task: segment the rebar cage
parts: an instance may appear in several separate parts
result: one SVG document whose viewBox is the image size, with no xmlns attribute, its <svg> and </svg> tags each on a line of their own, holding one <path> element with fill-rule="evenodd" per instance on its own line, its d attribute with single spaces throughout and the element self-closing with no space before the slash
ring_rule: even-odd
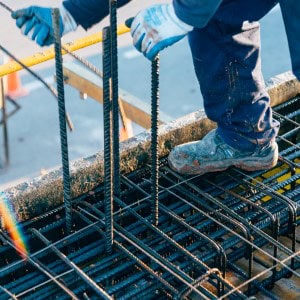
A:
<svg viewBox="0 0 300 300">
<path fill-rule="evenodd" d="M 114 220 L 114 242 L 112 254 L 107 254 L 105 244 L 105 228 L 104 189 L 102 185 L 93 191 L 74 200 L 72 233 L 67 234 L 63 207 L 24 223 L 24 229 L 27 234 L 31 255 L 27 261 L 21 260 L 15 252 L 8 236 L 3 231 L 0 236 L 3 244 L 0 248 L 0 299 L 40 299 L 49 298 L 66 299 L 70 298 L 87 299 L 111 298 L 122 299 L 178 299 L 190 298 L 197 299 L 245 299 L 256 294 L 272 299 L 278 299 L 277 294 L 270 289 L 281 279 L 291 276 L 297 277 L 300 265 L 299 250 L 299 204 L 300 200 L 299 175 L 299 98 L 295 98 L 275 108 L 274 115 L 282 124 L 278 140 L 280 151 L 280 160 L 276 167 L 266 172 L 247 173 L 235 168 L 220 173 L 190 177 L 182 177 L 168 168 L 165 158 L 160 161 L 159 174 L 159 218 L 158 227 L 151 224 L 151 166 L 121 177 L 121 193 L 119 198 L 115 197 Z"/>
<path fill-rule="evenodd" d="M 119 169 L 118 112 L 118 88 L 116 26 L 116 0 L 111 0 L 110 4 L 111 26 L 104 30 L 104 74 L 103 79 L 105 106 L 105 183 L 74 199 L 70 198 L 70 183 L 63 84 L 61 66 L 61 52 L 58 11 L 54 11 L 56 61 L 60 122 L 64 184 L 64 205 L 23 223 L 30 250 L 25 258 L 20 258 L 7 232 L 0 230 L 0 299 L 139 299 L 247 299 L 255 296 L 259 298 L 281 299 L 276 286 L 285 279 L 290 277 L 296 285 L 289 285 L 289 298 L 297 299 L 299 295 L 299 273 L 300 261 L 299 232 L 300 174 L 299 169 L 300 137 L 299 133 L 300 97 L 294 97 L 274 108 L 274 117 L 281 122 L 281 130 L 277 138 L 280 151 L 280 157 L 277 166 L 270 170 L 250 173 L 233 168 L 223 172 L 200 176 L 184 177 L 174 172 L 168 167 L 166 158 L 158 159 L 158 78 L 159 62 L 157 57 L 152 65 L 152 145 L 151 150 L 152 164 L 134 171 L 126 176 L 121 174 Z"/>
</svg>

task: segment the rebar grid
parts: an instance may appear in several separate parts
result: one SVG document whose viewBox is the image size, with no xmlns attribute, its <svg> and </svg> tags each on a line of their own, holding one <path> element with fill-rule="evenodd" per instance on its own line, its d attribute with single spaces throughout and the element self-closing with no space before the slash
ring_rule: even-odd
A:
<svg viewBox="0 0 300 300">
<path fill-rule="evenodd" d="M 165 159 L 160 160 L 158 202 L 160 212 L 157 227 L 152 225 L 152 216 L 148 214 L 152 206 L 152 189 L 151 166 L 137 171 L 125 177 L 121 176 L 121 198 L 115 198 L 114 226 L 115 242 L 114 251 L 110 255 L 105 252 L 105 227 L 104 192 L 103 186 L 99 186 L 94 192 L 74 200 L 74 232 L 67 236 L 64 230 L 65 217 L 62 209 L 58 209 L 23 225 L 28 234 L 31 253 L 30 258 L 38 262 L 51 276 L 25 261 L 21 261 L 11 250 L 12 246 L 6 238 L 4 244 L 0 249 L 0 299 L 20 298 L 25 299 L 57 297 L 68 300 L 69 294 L 58 285 L 63 285 L 67 291 L 71 291 L 79 298 L 92 299 L 98 296 L 91 283 L 99 287 L 110 297 L 125 299 L 136 299 L 143 296 L 147 299 L 183 298 L 198 294 L 201 299 L 243 299 L 259 293 L 271 299 L 278 299 L 270 288 L 284 276 L 299 276 L 300 254 L 295 230 L 300 222 L 299 153 L 299 123 L 294 115 L 293 120 L 284 119 L 288 114 L 295 111 L 300 99 L 288 101 L 275 117 L 282 118 L 282 130 L 278 139 L 282 160 L 270 171 L 248 173 L 232 168 L 225 172 L 184 178 L 168 169 Z M 76 272 L 76 268 L 86 274 L 90 280 L 83 280 Z M 289 135 L 289 143 L 282 140 L 281 135 Z M 281 240 L 284 235 L 290 241 L 284 245 Z M 65 259 L 51 255 L 53 251 Z M 288 134 L 296 128 L 298 133 Z M 229 275 L 234 271 L 234 281 Z M 47 241 L 47 246 L 40 240 Z M 72 253 L 68 252 L 71 247 Z"/>
<path fill-rule="evenodd" d="M 299 122 L 299 98 L 295 98 L 275 108 L 274 116 L 280 120 L 282 127 L 278 140 L 281 151 L 279 163 L 271 171 L 248 173 L 232 168 L 225 172 L 205 176 L 183 177 L 170 170 L 166 165 L 166 160 L 161 160 L 159 169 L 157 165 L 157 119 L 153 113 L 153 136 L 153 162 L 151 166 L 119 178 L 118 140 L 114 142 L 114 166 L 116 191 L 114 195 L 115 209 L 112 209 L 112 196 L 107 197 L 105 188 L 101 185 L 92 193 L 80 197 L 67 206 L 67 216 L 62 207 L 24 224 L 31 250 L 27 260 L 22 260 L 15 254 L 15 247 L 4 231 L 0 235 L 0 299 L 43 299 L 48 298 L 73 299 L 113 299 L 164 299 L 169 298 L 184 299 L 194 295 L 204 299 L 244 299 L 259 293 L 271 299 L 278 299 L 271 289 L 282 277 L 299 276 L 300 252 L 297 248 L 297 227 L 300 223 Z M 115 119 L 118 123 L 117 99 L 117 83 L 116 36 L 116 0 L 110 0 L 111 21 L 110 34 L 110 55 L 114 64 L 110 63 L 110 72 L 105 80 L 109 99 L 114 101 Z M 152 72 L 152 92 L 154 113 L 158 113 L 158 78 L 154 78 L 159 71 L 154 62 Z M 287 237 L 289 243 L 282 243 L 282 237 Z M 74 233 L 69 230 L 72 223 Z M 55 60 L 61 65 L 60 57 Z M 118 130 L 118 125 L 114 125 L 114 130 Z M 93 68 L 96 73 L 101 75 L 97 69 Z M 228 275 L 234 272 L 233 279 Z M 112 180 L 108 173 L 110 185 Z M 109 106 L 107 112 L 112 113 Z M 69 229 L 65 231 L 65 223 Z"/>
</svg>

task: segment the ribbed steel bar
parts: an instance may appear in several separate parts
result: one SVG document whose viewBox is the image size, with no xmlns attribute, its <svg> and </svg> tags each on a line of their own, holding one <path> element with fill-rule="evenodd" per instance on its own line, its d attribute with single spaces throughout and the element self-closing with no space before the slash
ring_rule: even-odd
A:
<svg viewBox="0 0 300 300">
<path fill-rule="evenodd" d="M 35 292 L 35 296 L 34 294 L 33 299 L 37 299 L 37 297 L 39 297 L 37 290 L 48 284 L 52 283 L 52 281 L 53 280 L 49 279 L 45 281 L 32 287 L 26 290 L 21 290 L 23 291 L 16 295 L 19 299 L 19 297 L 23 297 L 27 294 L 26 298 L 29 298 L 30 300 L 30 295 L 34 292 Z M 58 281 L 61 277 L 62 278 L 71 273 L 74 273 L 74 270 L 71 270 L 71 269 L 67 271 L 55 276 L 55 277 Z M 75 291 L 72 291 L 75 297 L 75 300 L 77 297 Z M 48 293 L 47 297 L 50 296 Z M 63 279 L 64 281 L 65 283 L 65 279 Z"/>
<path fill-rule="evenodd" d="M 111 300 L 113 299 L 109 294 L 98 285 L 85 273 L 76 265 L 71 261 L 69 260 L 67 256 L 66 256 L 54 246 L 51 243 L 51 242 L 38 231 L 36 229 L 32 229 L 33 233 L 46 245 L 51 247 L 49 248 L 64 262 L 76 272 L 88 285 L 89 286 L 97 293 L 97 295 L 104 299 Z"/>
<path fill-rule="evenodd" d="M 275 216 L 267 210 L 260 206 L 245 198 L 238 194 L 233 191 L 231 191 L 222 187 L 222 186 L 218 185 L 207 179 L 204 179 L 205 183 L 206 181 L 208 185 L 214 186 L 217 189 L 221 190 L 226 193 L 246 203 L 250 206 L 257 209 L 258 210 L 260 210 L 267 215 L 270 219 L 272 223 L 271 231 L 272 233 L 273 238 L 278 242 L 279 228 L 279 220 L 277 216 L 275 214 Z M 274 247 L 273 245 L 274 249 L 273 255 L 276 260 L 278 253 L 278 248 L 275 244 Z M 273 270 L 273 280 L 272 284 L 275 284 L 276 267 Z M 273 259 L 273 265 L 275 266 L 277 261 Z"/>
<path fill-rule="evenodd" d="M 171 290 L 174 294 L 178 293 L 178 291 L 160 276 L 153 270 L 148 266 L 140 259 L 131 252 L 120 243 L 116 241 L 115 242 L 116 246 L 130 258 L 134 260 L 137 263 L 147 272 L 159 281 L 165 286 Z M 91 221 L 84 217 L 84 215 L 79 213 L 80 217 L 88 224 L 93 224 L 92 221 Z M 100 235 L 103 235 L 103 233 L 101 229 L 97 226 L 95 225 L 94 227 L 96 231 L 100 233 Z"/>
<path fill-rule="evenodd" d="M 114 232 L 120 236 L 150 258 L 152 260 L 156 262 L 165 269 L 171 274 L 178 279 L 188 286 L 193 289 L 194 292 L 197 292 L 191 283 L 193 282 L 192 278 L 182 270 L 176 268 L 174 264 L 168 260 L 165 259 L 156 251 L 137 238 L 131 233 L 115 222 L 114 227 Z M 170 238 L 165 234 L 161 232 L 165 239 L 166 239 L 177 248 L 181 252 L 193 258 L 197 262 L 205 269 L 209 269 L 204 263 L 194 256 L 186 249 L 182 247 L 175 241 Z M 104 216 L 102 213 L 94 207 L 89 207 L 98 214 L 93 218 L 97 219 Z M 158 232 L 158 229 L 149 222 L 145 225 L 156 229 Z M 198 290 L 198 294 L 201 292 Z M 132 211 L 133 215 L 135 213 Z"/>
<path fill-rule="evenodd" d="M 52 10 L 52 19 L 54 28 L 55 42 L 55 56 L 56 76 L 58 95 L 58 106 L 59 118 L 60 134 L 61 150 L 63 173 L 63 189 L 64 199 L 66 218 L 66 225 L 67 233 L 70 233 L 72 230 L 72 204 L 71 193 L 70 172 L 69 165 L 68 142 L 66 125 L 65 114 L 66 116 L 65 102 L 64 81 L 62 63 L 63 65 L 61 50 L 61 43 L 60 20 L 60 14 L 59 9 L 56 8 Z"/>
<path fill-rule="evenodd" d="M 270 196 L 276 200 L 286 205 L 289 211 L 289 218 L 290 216 L 289 224 L 293 236 L 292 243 L 292 251 L 291 253 L 285 246 L 283 251 L 282 245 L 276 241 L 272 244 L 280 245 L 280 249 L 290 256 L 295 251 L 296 245 L 296 237 L 297 215 L 297 204 L 293 201 L 284 195 L 277 192 L 277 188 L 272 188 L 246 174 L 240 170 L 234 169 L 235 172 L 243 175 L 243 180 L 242 178 L 243 183 L 247 184 L 247 185 L 259 190 Z M 296 257 L 292 259 L 291 264 L 292 268 L 294 269 L 295 260 L 300 261 L 300 257 L 298 258 Z M 255 184 L 251 183 L 255 181 Z M 248 181 L 250 178 L 251 182 Z"/>
<path fill-rule="evenodd" d="M 196 264 L 197 264 L 206 270 L 210 270 L 208 266 L 204 264 L 204 262 L 200 260 L 185 248 L 181 247 L 181 245 L 173 239 L 171 238 L 162 231 L 148 222 L 144 219 L 137 213 L 133 210 L 129 209 L 130 212 L 145 225 L 153 230 L 162 237 L 163 237 L 165 241 L 176 247 L 179 251 L 186 255 Z M 180 218 L 176 217 L 176 215 L 169 211 L 168 210 L 168 214 L 178 222 L 180 222 L 185 228 L 189 230 L 195 234 L 200 236 L 210 243 L 212 246 L 218 250 L 219 257 L 221 257 L 220 267 L 223 272 L 224 276 L 224 270 L 226 267 L 226 256 L 224 251 L 220 245 L 219 245 L 207 237 L 208 236 L 203 235 L 195 229 L 194 229 L 186 223 L 181 221 Z M 229 283 L 222 278 L 218 278 L 219 282 L 220 281 L 225 285 Z M 118 199 L 115 200 L 122 206 L 123 206 L 127 205 Z"/>
<path fill-rule="evenodd" d="M 223 209 L 230 215 L 231 215 L 243 224 L 248 227 L 262 237 L 272 244 L 277 246 L 278 248 L 291 257 L 295 259 L 294 253 L 289 249 L 282 244 L 272 238 L 265 233 L 257 227 L 253 225 L 248 222 L 242 217 L 237 213 L 229 209 L 223 204 L 215 198 L 205 193 L 192 183 L 185 183 L 190 187 L 196 191 L 198 191 L 198 196 L 191 193 L 187 194 L 189 192 L 185 190 L 186 197 L 195 201 L 203 206 L 210 207 L 204 203 L 200 200 L 199 195 L 205 198 L 204 199 L 216 204 Z M 249 241 L 242 236 L 237 234 L 237 233 L 224 224 L 215 219 L 214 220 L 216 223 L 235 235 L 238 235 L 240 239 L 244 240 L 247 244 Z M 253 243 L 250 243 L 253 247 L 272 259 L 276 260 L 277 264 L 281 264 L 280 260 L 274 257 Z M 169 192 L 182 201 L 186 203 L 189 203 L 188 201 L 178 195 L 174 191 L 169 190 Z M 204 214 L 207 218 L 211 218 L 209 215 L 202 211 L 196 206 L 190 203 L 190 206 Z M 292 269 L 286 265 L 281 265 L 285 268 L 297 276 L 300 275 Z M 175 174 L 178 178 L 182 175 Z M 172 170 L 169 171 L 174 173 Z"/>
<path fill-rule="evenodd" d="M 112 111 L 111 82 L 111 69 L 112 71 L 111 65 L 112 61 L 111 50 L 111 31 L 109 27 L 105 27 L 103 30 L 103 100 L 104 138 L 104 192 L 105 214 L 105 219 L 106 225 L 105 234 L 106 250 L 108 254 L 112 253 L 113 239 L 113 205 L 114 207 L 113 198 L 113 170 L 112 166 L 113 162 L 114 152 L 112 137 Z"/>
<path fill-rule="evenodd" d="M 57 279 L 36 260 L 33 260 L 30 256 L 26 256 L 26 255 L 24 252 L 23 254 L 26 258 L 27 261 L 38 270 L 46 276 L 59 287 L 67 294 L 76 300 L 79 300 L 73 292 L 71 291 Z M 16 250 L 17 250 L 16 246 L 13 244 L 6 234 L 0 231 L 0 238 L 3 242 L 8 244 L 11 247 Z"/>
<path fill-rule="evenodd" d="M 110 22 L 110 27 L 111 49 L 111 90 L 112 96 L 113 132 L 113 175 L 113 194 L 118 197 L 120 197 L 120 154 L 119 145 L 120 141 L 119 136 L 119 104 L 118 69 L 118 52 L 117 29 L 117 0 L 109 0 Z"/>
<path fill-rule="evenodd" d="M 294 115 L 300 114 L 300 110 L 297 110 L 293 112 L 294 113 L 289 114 L 286 116 L 275 111 L 273 113 L 277 118 L 285 120 L 285 121 L 290 123 L 298 127 L 299 129 L 300 125 L 296 120 L 295 122 L 292 118 L 296 116 Z"/>
<path fill-rule="evenodd" d="M 263 292 L 265 292 L 265 290 L 260 288 L 260 284 L 255 281 L 260 276 L 256 276 L 255 278 L 252 277 L 245 282 L 247 282 L 245 285 L 252 283 L 257 287 Z M 278 264 L 280 264 L 286 269 L 285 274 L 289 271 L 293 273 L 297 276 L 299 276 L 299 274 L 295 272 L 286 265 L 281 261 L 277 259 L 276 260 Z M 225 228 L 234 235 L 239 235 L 233 230 L 232 230 L 226 225 L 215 219 L 214 221 L 220 225 L 220 226 Z M 260 251 L 271 258 L 275 259 L 265 251 L 258 245 L 251 243 L 251 244 L 255 249 Z M 191 203 L 190 202 L 181 197 L 176 193 L 169 191 L 171 193 L 176 197 L 184 202 L 189 203 Z M 213 219 L 210 215 L 206 213 L 201 211 L 202 215 L 203 214 L 208 218 Z M 199 211 L 201 210 L 192 204 L 190 204 L 195 210 Z M 250 243 L 244 237 L 240 236 L 241 239 L 248 243 Z M 276 263 L 276 265 L 269 268 L 269 271 L 272 271 L 277 265 Z M 294 254 L 287 258 L 288 261 L 289 257 L 291 259 L 295 258 Z M 245 279 L 249 277 L 245 275 Z M 277 273 L 276 271 L 276 275 L 278 275 L 278 271 Z M 276 280 L 278 280 L 278 276 L 277 276 Z M 271 278 L 272 280 L 273 282 L 273 278 Z M 203 203 L 200 204 L 203 205 Z"/>
<path fill-rule="evenodd" d="M 249 280 L 247 280 L 239 285 L 234 289 L 230 291 L 224 295 L 219 298 L 220 300 L 225 299 L 237 290 L 239 290 L 244 287 L 244 286 L 248 284 Z M 256 275 L 253 277 L 252 277 L 251 281 L 252 281 L 266 274 L 276 267 L 276 265 L 265 270 L 260 272 Z M 298 253 L 295 253 L 288 257 L 284 259 L 279 262 L 281 265 L 285 265 L 287 262 L 288 261 L 295 257 L 300 255 L 300 251 L 296 252 Z M 300 278 L 299 274 L 298 277 Z"/>
<path fill-rule="evenodd" d="M 195 281 L 195 285 L 194 285 L 196 288 L 200 286 L 203 282 L 207 281 L 210 276 L 214 274 L 221 276 L 220 270 L 216 268 L 215 268 L 208 270 L 208 271 Z M 177 296 L 176 299 L 186 299 L 191 292 L 193 292 L 188 288 L 186 288 L 180 292 Z"/>
<path fill-rule="evenodd" d="M 212 239 L 195 228 L 191 226 L 181 218 L 176 215 L 176 213 L 175 213 L 161 203 L 158 203 L 159 209 L 161 209 L 169 217 L 177 222 L 182 226 L 188 230 L 188 231 L 193 233 L 201 238 L 205 240 L 217 251 L 219 259 L 219 263 L 218 267 L 222 272 L 222 274 L 225 278 L 226 266 L 227 260 L 225 251 L 224 250 L 221 245 L 213 240 Z M 125 177 L 124 180 L 125 180 L 130 184 L 137 190 L 141 191 L 144 195 L 149 195 L 147 192 L 132 182 L 132 181 Z M 222 278 L 218 278 L 222 281 L 224 279 Z M 152 183 L 152 179 L 150 183 L 151 185 Z M 153 204 L 151 200 L 151 205 Z"/>
<path fill-rule="evenodd" d="M 152 219 L 152 223 L 157 226 L 158 224 L 159 213 L 158 196 L 158 131 L 159 109 L 159 55 L 157 55 L 152 62 L 151 67 L 151 169 L 152 191 L 152 204 L 151 209 Z"/>
<path fill-rule="evenodd" d="M 62 247 L 62 245 L 68 245 L 69 241 L 73 242 L 79 239 L 82 235 L 87 235 L 88 231 L 90 231 L 92 227 L 93 226 L 89 225 L 72 233 L 57 241 L 52 244 L 53 245 L 57 247 L 59 246 Z M 19 267 L 20 269 L 23 263 L 23 260 L 19 260 L 11 264 L 0 269 L 0 276 L 5 276 L 11 271 L 13 272 L 18 270 Z M 46 246 L 39 250 L 31 254 L 30 253 L 30 258 L 40 257 L 42 255 L 46 255 L 46 253 L 50 248 L 50 246 Z M 53 229 L 58 231 L 58 228 Z"/>
<path fill-rule="evenodd" d="M 219 244 L 227 254 L 227 262 L 230 272 L 234 272 L 241 282 L 252 286 L 248 290 L 248 297 L 261 292 L 270 299 L 276 299 L 276 293 L 270 290 L 272 283 L 292 274 L 289 269 L 276 262 L 277 272 L 269 259 L 263 261 L 258 254 L 252 262 L 267 272 L 253 280 L 253 274 L 247 273 L 248 266 L 240 259 L 249 258 L 248 254 L 253 252 L 250 248 L 257 250 L 270 259 L 275 256 L 264 254 L 265 247 L 269 248 L 268 242 L 260 232 L 253 231 L 253 226 L 271 236 L 270 231 L 275 224 L 272 215 L 279 220 L 279 235 L 286 235 L 291 233 L 287 225 L 293 220 L 287 198 L 298 207 L 300 199 L 299 174 L 290 171 L 293 166 L 288 167 L 283 164 L 297 159 L 299 155 L 296 148 L 293 146 L 281 152 L 285 160 L 280 162 L 273 171 L 263 172 L 252 172 L 248 179 L 244 174 L 234 173 L 235 169 L 213 175 L 189 178 L 178 178 L 178 174 L 173 173 L 166 167 L 161 167 L 159 191 L 159 229 L 195 256 L 210 268 L 217 267 L 216 261 L 221 257 L 220 253 L 211 249 L 211 245 L 196 233 L 198 231 Z M 190 290 L 180 279 L 182 273 L 190 276 L 189 283 L 195 287 L 204 274 L 201 266 L 195 264 L 176 247 L 166 242 L 165 238 L 151 229 L 131 212 L 132 209 L 151 225 L 151 218 L 147 213 L 151 208 L 151 166 L 122 177 L 122 200 L 124 206 L 114 212 L 115 232 L 115 252 L 109 256 L 105 251 L 105 238 L 101 238 L 105 232 L 105 209 L 103 202 L 104 189 L 101 185 L 92 193 L 78 197 L 75 208 L 81 211 L 85 218 L 95 223 L 86 229 L 84 219 L 74 214 L 74 224 L 79 233 L 64 236 L 64 217 L 62 208 L 26 223 L 25 228 L 36 227 L 62 252 L 70 246 L 74 250 L 68 256 L 83 272 L 104 288 L 107 293 L 119 299 L 127 299 L 152 298 L 163 299 L 175 297 L 173 287 L 182 292 Z M 11 256 L 9 245 L 0 246 L 0 255 L 11 261 L 4 272 L 0 271 L 0 284 L 13 294 L 29 300 L 52 298 L 58 297 L 63 300 L 68 299 L 68 295 L 58 290 L 56 284 L 39 272 L 25 265 L 21 268 L 16 269 L 23 264 L 15 261 L 16 255 Z M 77 276 L 58 258 L 49 255 L 50 247 L 41 245 L 33 235 L 28 242 L 35 250 L 40 252 L 38 259 L 44 262 L 43 269 L 48 270 L 67 287 L 72 287 L 72 292 L 82 298 L 95 297 L 94 292 Z M 217 299 L 216 289 L 220 280 L 211 275 L 207 277 L 208 282 L 200 287 L 200 292 L 210 299 Z M 152 256 L 169 266 L 169 261 L 179 272 L 177 278 L 155 262 L 147 247 L 159 255 Z M 231 294 L 228 299 L 248 298 L 243 294 Z M 270 188 L 256 188 L 255 180 L 259 180 Z M 142 250 L 118 235 L 118 231 L 138 245 Z M 224 204 L 227 208 L 219 207 L 218 202 L 211 202 L 207 194 Z M 225 290 L 226 295 L 236 289 L 228 285 Z M 281 192 L 280 200 L 274 196 L 273 190 Z M 232 211 L 240 216 L 240 222 L 232 215 Z M 6 297 L 7 293 L 0 289 L 0 297 Z M 190 186 L 195 185 L 201 190 L 200 194 Z M 212 294 L 206 290 L 208 286 L 214 289 Z M 88 204 L 84 210 L 80 208 L 85 202 Z M 124 247 L 125 251 L 119 250 L 118 244 Z M 293 124 L 288 124 L 288 129 L 293 129 Z M 99 237 L 96 228 L 103 233 Z M 299 263 L 295 263 L 295 270 L 299 268 Z M 148 273 L 143 263 L 150 268 Z M 253 232 L 254 241 L 249 238 Z M 171 284 L 171 289 L 167 287 L 165 283 Z M 163 159 L 162 166 L 167 163 Z M 294 259 L 290 255 L 287 259 Z"/>
<path fill-rule="evenodd" d="M 209 201 L 215 204 L 219 207 L 226 211 L 228 214 L 235 218 L 239 221 L 244 224 L 246 222 L 245 226 L 248 226 L 252 230 L 263 237 L 269 242 L 274 245 L 275 245 L 281 250 L 288 255 L 293 255 L 293 252 L 289 249 L 256 227 L 245 220 L 237 213 L 232 210 L 228 209 L 228 207 L 218 200 L 210 195 L 204 192 L 195 185 L 196 184 L 190 183 L 186 183 L 188 186 L 194 190 L 200 195 Z M 277 195 L 273 194 L 271 196 L 275 197 L 279 195 L 284 198 L 286 199 L 287 198 L 282 195 L 277 193 L 275 194 Z M 176 174 L 171 170 L 170 170 L 174 175 L 178 177 L 178 178 L 182 178 L 182 176 L 178 174 Z M 266 186 L 265 189 L 266 194 L 268 194 L 269 187 Z M 240 171 L 236 169 L 236 172 L 242 172 Z M 255 180 L 251 177 L 250 176 L 251 180 Z M 262 184 L 261 183 L 257 181 L 258 184 Z"/>
<path fill-rule="evenodd" d="M 244 234 L 244 238 L 248 240 L 248 244 L 246 248 L 247 249 L 247 253 L 244 257 L 249 259 L 248 271 L 248 275 L 250 279 L 252 275 L 253 263 L 253 248 L 252 243 L 253 245 L 251 234 L 247 227 L 233 219 L 229 218 L 228 216 L 224 215 L 217 211 L 214 211 L 214 214 L 225 221 L 226 221 L 232 224 L 236 228 L 240 228 L 242 233 Z M 220 264 L 219 269 L 219 270 L 223 271 L 223 276 L 225 276 L 225 272 L 222 268 L 221 266 L 226 269 L 227 260 L 225 251 L 224 250 L 221 245 L 218 245 L 221 251 L 219 253 L 219 257 L 224 257 L 223 260 L 224 262 Z M 194 230 L 192 231 L 196 231 L 200 232 L 200 230 L 199 226 L 195 226 Z M 165 207 L 161 204 L 158 205 L 160 206 L 162 211 L 165 211 Z M 165 174 L 161 173 L 161 177 L 168 179 L 168 178 Z M 165 190 L 169 192 L 170 188 L 167 188 L 161 187 L 162 190 Z M 214 220 L 212 213 L 210 216 L 211 220 Z M 251 283 L 250 283 L 248 288 L 249 292 L 251 288 Z M 224 282 L 223 284 L 223 289 L 224 287 Z M 189 228 L 191 230 L 190 225 Z"/>
</svg>

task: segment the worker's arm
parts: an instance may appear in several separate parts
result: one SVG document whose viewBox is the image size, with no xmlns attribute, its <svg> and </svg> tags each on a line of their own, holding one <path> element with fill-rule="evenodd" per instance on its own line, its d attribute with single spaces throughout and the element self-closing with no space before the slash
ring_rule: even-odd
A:
<svg viewBox="0 0 300 300">
<path fill-rule="evenodd" d="M 180 20 L 192 26 L 197 28 L 201 28 L 205 27 L 216 11 L 221 4 L 222 0 L 173 0 L 174 9 L 177 16 Z"/>
<path fill-rule="evenodd" d="M 131 32 L 134 44 L 137 49 L 144 54 L 147 58 L 151 60 L 156 56 L 158 52 L 175 43 L 182 39 L 188 32 L 192 31 L 194 27 L 201 28 L 205 27 L 218 8 L 222 0 L 174 0 L 172 4 L 164 4 L 151 6 L 141 11 L 135 18 L 131 26 Z"/>
<path fill-rule="evenodd" d="M 109 0 L 67 0 L 63 2 L 64 7 L 68 10 L 78 25 L 80 25 L 85 29 L 89 28 L 100 21 L 109 14 Z M 117 2 L 118 8 L 130 2 L 132 0 L 118 0 Z"/>
<path fill-rule="evenodd" d="M 61 34 L 63 35 L 71 31 L 77 30 L 76 29 L 79 24 L 86 29 L 99 22 L 109 14 L 109 0 L 65 0 L 60 8 L 61 22 Z M 16 21 L 16 25 L 21 29 L 23 34 L 28 36 L 30 39 L 34 40 L 41 46 L 47 46 L 54 43 L 54 36 L 51 11 L 53 10 L 49 7 L 30 6 L 26 8 L 17 10 L 11 14 Z M 118 7 L 121 7 L 132 0 L 118 0 Z"/>
</svg>

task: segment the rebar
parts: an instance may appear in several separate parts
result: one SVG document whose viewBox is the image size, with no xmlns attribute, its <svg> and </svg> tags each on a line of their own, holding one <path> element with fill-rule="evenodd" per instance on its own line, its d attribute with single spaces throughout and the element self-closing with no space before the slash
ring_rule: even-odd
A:
<svg viewBox="0 0 300 300">
<path fill-rule="evenodd" d="M 202 299 L 247 299 L 259 292 L 271 299 L 277 298 L 270 289 L 275 282 L 286 276 L 299 276 L 300 252 L 296 248 L 296 228 L 299 224 L 300 189 L 299 184 L 299 127 L 298 116 L 299 98 L 293 99 L 275 109 L 275 116 L 283 121 L 283 127 L 278 139 L 281 150 L 279 164 L 272 171 L 247 173 L 234 168 L 217 174 L 201 176 L 183 177 L 166 166 L 166 159 L 162 159 L 159 166 L 157 149 L 158 137 L 159 87 L 159 70 L 158 59 L 152 63 L 152 126 L 151 165 L 126 176 L 120 176 L 119 159 L 115 154 L 115 146 L 119 146 L 119 141 L 111 128 L 116 131 L 119 127 L 111 124 L 112 113 L 115 121 L 119 116 L 112 106 L 118 99 L 118 74 L 116 30 L 116 0 L 110 0 L 110 12 L 111 26 L 104 30 L 103 64 L 105 149 L 105 182 L 90 193 L 78 197 L 68 204 L 29 221 L 24 224 L 33 252 L 27 257 L 28 262 L 21 260 L 10 250 L 15 248 L 5 233 L 1 232 L 0 239 L 3 244 L 0 248 L 0 298 L 44 299 L 48 298 L 73 299 L 113 298 L 124 299 L 160 299 L 189 297 L 191 292 Z M 229 269 L 242 281 L 235 288 L 226 278 Z M 280 242 L 279 235 L 286 235 L 290 240 L 288 246 Z M 60 80 L 59 95 L 63 96 L 62 71 L 56 77 Z M 56 43 L 60 42 L 59 30 L 55 28 Z M 62 66 L 61 56 L 56 58 L 56 63 Z M 239 265 L 243 258 L 248 260 L 244 266 Z M 74 232 L 63 229 L 73 225 Z M 263 268 L 254 274 L 254 266 Z M 116 171 L 119 178 L 113 180 Z M 58 27 L 57 19 L 52 23 Z M 66 140 L 64 150 L 68 150 Z M 260 254 L 270 260 L 262 259 Z M 265 249 L 271 246 L 271 252 Z M 66 125 L 62 135 L 66 133 Z"/>
<path fill-rule="evenodd" d="M 151 69 L 151 159 L 152 173 L 151 177 L 152 183 L 152 205 L 151 209 L 152 219 L 152 223 L 157 226 L 158 224 L 158 215 L 159 211 L 158 198 L 158 131 L 159 109 L 159 55 L 157 55 L 152 62 Z"/>
<path fill-rule="evenodd" d="M 41 233 L 35 229 L 32 229 L 33 233 L 44 243 L 48 246 L 50 246 L 50 249 L 64 262 L 70 267 L 94 290 L 97 294 L 99 296 L 104 299 L 110 300 L 114 299 L 112 297 L 99 286 L 85 273 L 79 268 L 71 261 L 64 254 L 58 250 L 55 246 L 51 245 L 51 242 L 46 239 Z"/>
<path fill-rule="evenodd" d="M 112 147 L 112 110 L 111 87 L 111 32 L 109 27 L 105 27 L 103 30 L 103 109 L 104 131 L 104 191 L 105 215 L 106 227 L 105 231 L 106 239 L 106 249 L 108 253 L 112 253 L 113 237 L 113 174 L 112 165 L 114 149 Z"/>
<path fill-rule="evenodd" d="M 111 85 L 112 109 L 113 139 L 113 175 L 113 190 L 115 196 L 120 197 L 120 167 L 119 132 L 119 97 L 118 74 L 118 52 L 117 29 L 117 0 L 109 0 L 110 24 L 110 30 L 111 52 Z"/>
<path fill-rule="evenodd" d="M 55 42 L 55 56 L 56 76 L 58 96 L 58 106 L 59 120 L 60 132 L 61 152 L 63 171 L 63 189 L 64 199 L 66 218 L 66 225 L 67 233 L 70 233 L 72 230 L 72 206 L 71 193 L 70 172 L 69 165 L 68 142 L 66 125 L 65 114 L 66 116 L 65 101 L 64 84 L 62 64 L 61 43 L 60 20 L 60 16 L 59 9 L 52 9 L 52 19 L 54 28 Z"/>
</svg>

